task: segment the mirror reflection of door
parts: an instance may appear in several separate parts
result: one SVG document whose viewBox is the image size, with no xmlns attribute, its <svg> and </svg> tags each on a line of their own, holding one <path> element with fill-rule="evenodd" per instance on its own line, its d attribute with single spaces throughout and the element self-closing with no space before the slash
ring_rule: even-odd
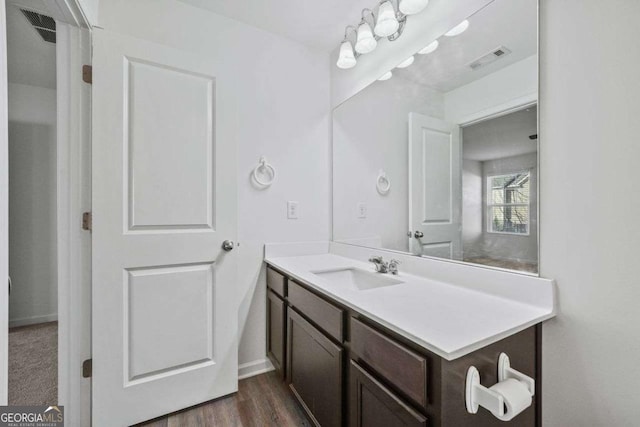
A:
<svg viewBox="0 0 640 427">
<path fill-rule="evenodd" d="M 461 145 L 459 127 L 439 119 L 411 112 L 409 116 L 409 180 L 410 190 L 409 209 L 411 233 L 410 240 L 411 252 L 415 254 L 460 260 L 462 259 L 462 199 L 461 176 Z"/>
</svg>

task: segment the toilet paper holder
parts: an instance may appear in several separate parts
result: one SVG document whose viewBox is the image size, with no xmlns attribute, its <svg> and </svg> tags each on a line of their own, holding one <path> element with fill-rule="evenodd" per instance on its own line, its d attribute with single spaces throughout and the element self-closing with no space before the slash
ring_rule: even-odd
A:
<svg viewBox="0 0 640 427">
<path fill-rule="evenodd" d="M 467 372 L 465 395 L 465 400 L 467 411 L 471 414 L 477 413 L 480 406 L 488 410 L 497 417 L 502 419 L 505 415 L 505 404 L 504 397 L 499 393 L 484 386 L 480 382 L 480 377 L 479 372 L 475 366 L 470 366 Z M 507 354 L 501 353 L 498 360 L 498 383 L 511 379 L 519 381 L 525 386 L 532 397 L 535 395 L 535 380 L 532 378 L 510 367 L 510 360 Z"/>
</svg>

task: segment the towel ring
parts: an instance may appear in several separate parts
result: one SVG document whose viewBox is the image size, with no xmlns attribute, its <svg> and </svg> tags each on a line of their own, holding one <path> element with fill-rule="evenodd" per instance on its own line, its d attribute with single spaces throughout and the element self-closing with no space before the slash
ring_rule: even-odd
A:
<svg viewBox="0 0 640 427">
<path fill-rule="evenodd" d="M 382 170 L 380 170 L 376 183 L 377 190 L 381 195 L 385 195 L 390 191 L 391 185 L 390 179 L 389 179 L 386 174 L 387 173 Z"/>
<path fill-rule="evenodd" d="M 260 185 L 264 187 L 269 187 L 273 183 L 276 178 L 276 172 L 273 166 L 267 162 L 266 158 L 263 155 L 260 159 L 258 164 L 253 171 L 253 177 L 256 182 Z M 266 181 L 259 178 L 259 172 L 266 171 L 267 174 L 270 175 L 270 179 L 266 180 Z"/>
</svg>

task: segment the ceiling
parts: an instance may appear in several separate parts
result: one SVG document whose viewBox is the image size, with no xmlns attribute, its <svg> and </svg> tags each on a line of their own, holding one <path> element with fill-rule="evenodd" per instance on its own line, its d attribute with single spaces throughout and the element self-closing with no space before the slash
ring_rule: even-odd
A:
<svg viewBox="0 0 640 427">
<path fill-rule="evenodd" d="M 291 39 L 306 45 L 329 53 L 336 48 L 342 39 L 346 25 L 356 25 L 360 19 L 362 8 L 372 8 L 377 4 L 375 0 L 323 0 L 319 1 L 305 0 L 178 0 L 184 3 L 216 13 Z"/>
<path fill-rule="evenodd" d="M 463 158 L 468 160 L 485 161 L 510 157 L 537 152 L 537 140 L 532 140 L 528 137 L 537 133 L 537 109 L 535 106 L 463 128 Z"/>
<path fill-rule="evenodd" d="M 56 89 L 56 45 L 44 41 L 20 11 L 21 7 L 50 16 L 44 0 L 9 0 L 7 4 L 7 33 L 8 77 L 9 83 L 17 83 L 43 87 L 52 89 Z"/>
<path fill-rule="evenodd" d="M 537 0 L 496 0 L 469 18 L 469 28 L 457 37 L 439 37 L 440 47 L 434 52 L 427 55 L 416 55 L 414 64 L 407 68 L 393 70 L 394 74 L 441 92 L 447 92 L 476 80 L 537 53 Z M 512 51 L 494 62 L 476 70 L 470 69 L 469 64 L 489 52 L 502 45 Z"/>
</svg>

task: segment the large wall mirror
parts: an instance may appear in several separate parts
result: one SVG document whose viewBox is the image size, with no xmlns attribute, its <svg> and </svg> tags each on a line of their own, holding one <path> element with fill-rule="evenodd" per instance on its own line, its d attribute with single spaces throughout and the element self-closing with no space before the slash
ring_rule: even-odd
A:
<svg viewBox="0 0 640 427">
<path fill-rule="evenodd" d="M 538 272 L 538 159 L 537 103 L 538 97 L 538 43 L 537 0 L 495 0 L 473 15 L 458 29 L 429 42 L 421 51 L 336 108 L 333 113 L 333 239 L 339 242 L 435 257 L 534 274 Z"/>
</svg>

